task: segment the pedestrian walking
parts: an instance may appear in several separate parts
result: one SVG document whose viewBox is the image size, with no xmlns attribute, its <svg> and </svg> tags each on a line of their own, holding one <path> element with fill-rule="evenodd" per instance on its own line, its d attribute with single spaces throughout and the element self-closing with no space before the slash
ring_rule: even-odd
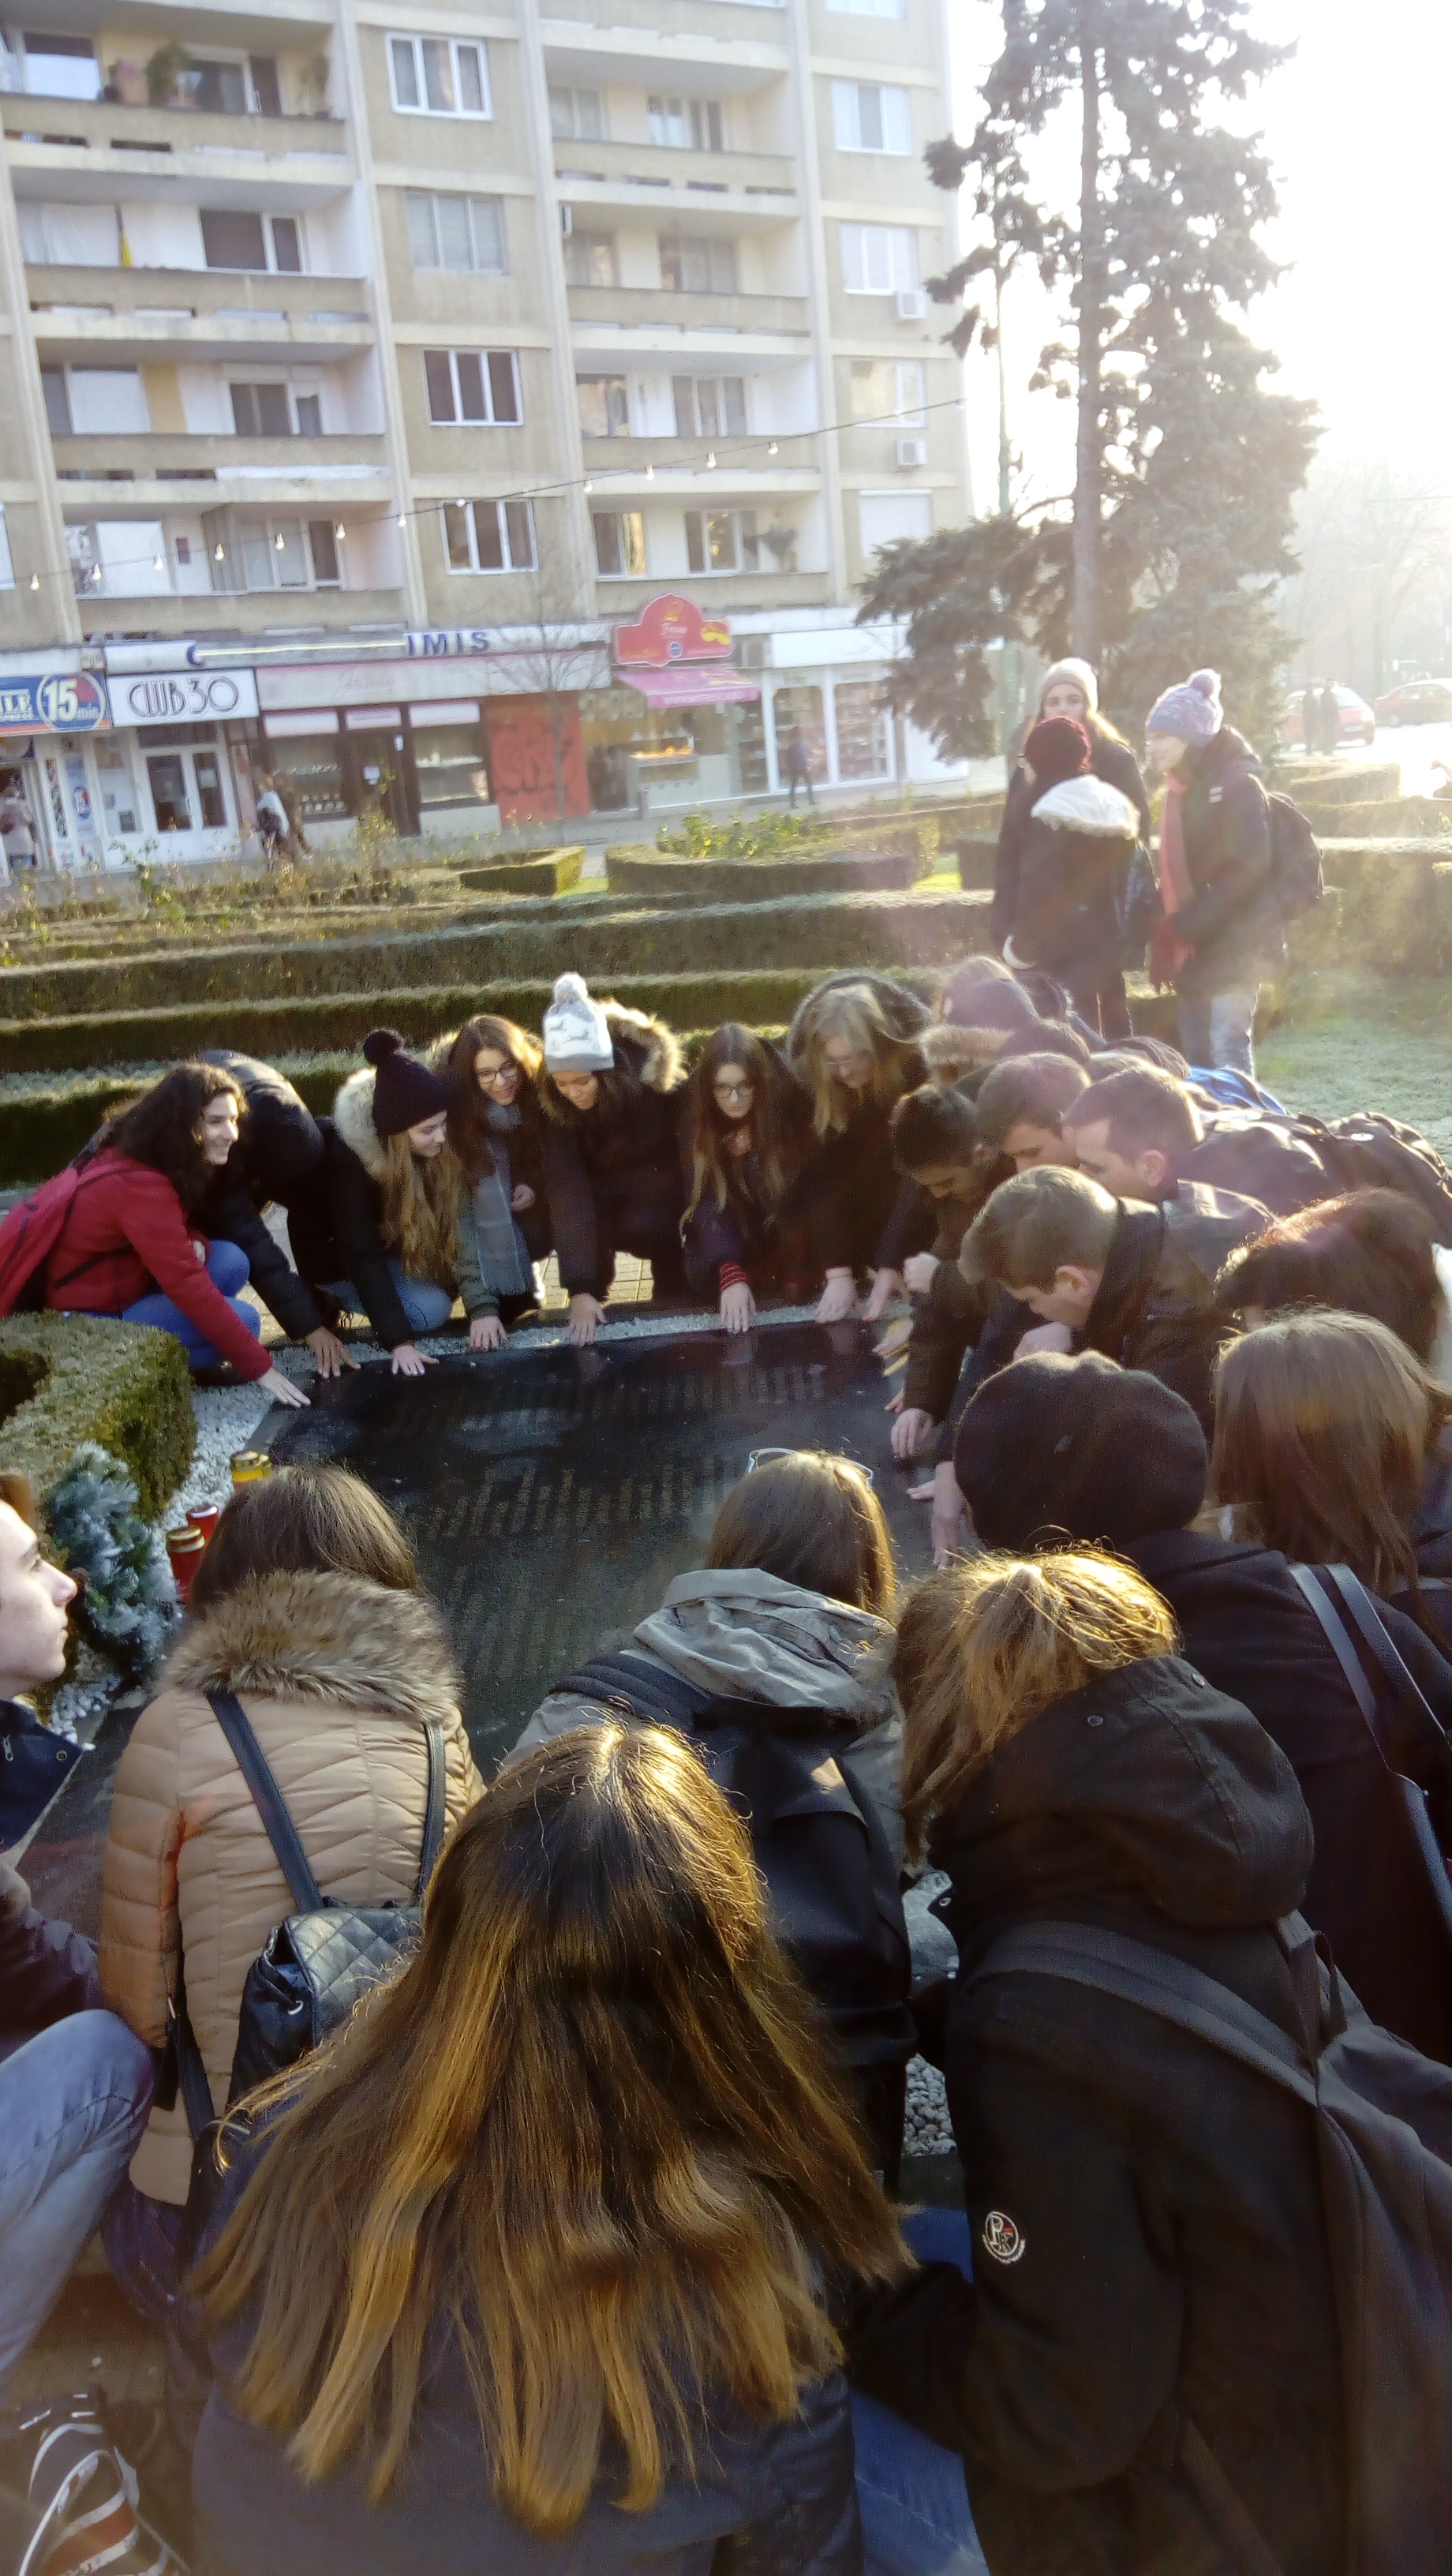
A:
<svg viewBox="0 0 1452 2576">
<path fill-rule="evenodd" d="M 1218 674 L 1206 668 L 1163 693 L 1150 712 L 1146 732 L 1148 759 L 1166 782 L 1158 867 L 1162 910 L 1150 943 L 1151 976 L 1158 990 L 1173 983 L 1179 1003 L 1181 1045 L 1192 1067 L 1229 1068 L 1253 1080 L 1252 1031 L 1260 984 L 1285 958 L 1284 923 L 1275 890 L 1271 808 L 1250 743 L 1224 721 Z"/>
<path fill-rule="evenodd" d="M 812 770 L 812 755 L 801 726 L 797 724 L 793 728 L 782 757 L 782 766 L 789 783 L 789 808 L 795 808 L 798 786 L 805 786 L 807 806 L 815 803 Z"/>
<path fill-rule="evenodd" d="M 37 862 L 35 841 L 29 806 L 18 773 L 10 772 L 0 783 L 0 838 L 3 842 L 7 866 L 12 878 L 19 869 L 35 870 Z"/>
<path fill-rule="evenodd" d="M 1130 1021 L 1120 958 L 1120 921 L 1136 847 L 1147 853 L 1150 802 L 1132 748 L 1099 712 L 1097 678 L 1089 663 L 1071 656 L 1052 665 L 1041 686 L 1037 719 L 1009 784 L 995 862 L 992 932 L 1000 947 L 1011 938 L 1016 963 L 1042 965 L 1069 984 L 1077 1009 L 1092 1028 L 1111 1041 L 1130 1035 Z M 1053 766 L 1049 746 L 1062 738 L 1039 735 L 1037 760 L 1029 746 L 1044 723 L 1081 727 L 1089 750 L 1083 766 Z M 1064 781 L 1071 781 L 1068 817 L 1055 810 L 1035 819 L 1036 806 Z M 1088 818 L 1093 847 L 1071 854 L 1066 843 L 1074 827 L 1072 808 Z M 1079 780 L 1092 780 L 1127 802 L 1133 812 L 1096 795 Z"/>
</svg>

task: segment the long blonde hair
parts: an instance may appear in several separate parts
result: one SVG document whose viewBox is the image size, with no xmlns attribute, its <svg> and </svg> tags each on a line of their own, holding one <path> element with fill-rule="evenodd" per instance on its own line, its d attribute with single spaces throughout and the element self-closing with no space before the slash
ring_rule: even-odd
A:
<svg viewBox="0 0 1452 2576">
<path fill-rule="evenodd" d="M 405 1132 L 379 1140 L 382 1154 L 382 1232 L 409 1276 L 457 1287 L 458 1277 L 458 1210 L 463 1178 L 455 1148 L 447 1140 L 439 1154 L 428 1160 L 414 1155 Z"/>
<path fill-rule="evenodd" d="M 229 2397 L 247 2420 L 280 2433 L 301 2476 L 318 2481 L 361 2444 L 375 2502 L 388 2490 L 407 2448 L 431 2329 L 448 2328 L 463 2356 L 498 2502 L 534 2532 L 558 2537 L 578 2521 L 610 2452 L 624 2455 L 624 2509 L 645 2510 L 676 2466 L 690 2473 L 713 2405 L 733 2401 L 757 2420 L 786 2420 L 841 2351 L 820 2296 L 818 2268 L 888 2281 L 908 2263 L 807 1999 L 773 1938 L 747 1827 L 677 1735 L 611 1723 L 570 1732 L 508 1765 L 452 1834 L 427 1895 L 422 1946 L 411 1965 L 325 2048 L 254 2098 L 285 2105 L 225 2229 L 193 2280 L 214 2319 L 257 2302 L 253 2341 Z"/>
<path fill-rule="evenodd" d="M 894 1034 L 877 993 L 865 982 L 829 986 L 808 997 L 799 1026 L 797 1047 L 812 1098 L 814 1131 L 819 1138 L 847 1128 L 853 1100 L 825 1060 L 824 1046 L 830 1038 L 845 1038 L 854 1048 L 871 1055 L 873 1069 L 865 1096 L 882 1105 L 891 1105 L 921 1078 L 916 1039 L 904 1041 Z"/>
<path fill-rule="evenodd" d="M 905 1715 L 903 1803 L 911 1850 L 920 1849 L 928 1820 L 955 1808 L 974 1770 L 1033 1718 L 1098 1675 L 1174 1650 L 1177 1636 L 1173 1615 L 1159 1595 L 1130 1567 L 1096 1549 L 1052 1551 L 1026 1560 L 990 1552 L 931 1574 L 912 1595 L 899 1622 L 894 1674 Z"/>
<path fill-rule="evenodd" d="M 1209 1503 L 1230 1510 L 1234 1530 L 1303 1563 L 1346 1563 L 1378 1594 L 1417 1589 L 1416 1555 L 1405 1524 L 1418 1499 L 1428 1448 L 1452 1414 L 1452 1398 L 1394 1332 L 1371 1317 L 1338 1310 L 1290 1315 L 1267 1323 L 1225 1347 L 1217 1367 Z"/>
</svg>

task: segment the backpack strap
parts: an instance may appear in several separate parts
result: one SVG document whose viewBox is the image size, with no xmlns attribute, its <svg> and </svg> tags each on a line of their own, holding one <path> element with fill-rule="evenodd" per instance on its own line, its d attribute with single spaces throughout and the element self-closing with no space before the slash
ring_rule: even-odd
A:
<svg viewBox="0 0 1452 2576">
<path fill-rule="evenodd" d="M 442 1724 L 430 1720 L 426 1727 L 428 1778 L 426 1810 L 416 1900 L 421 1903 L 432 1875 L 443 1842 L 446 1820 L 446 1753 Z"/>
<path fill-rule="evenodd" d="M 713 1695 L 653 1660 L 623 1651 L 595 1657 L 552 1688 L 594 1698 L 603 1706 L 618 1705 L 627 1713 L 693 1735 L 700 1712 L 710 1705 Z"/>
<path fill-rule="evenodd" d="M 184 1957 L 179 1941 L 176 1985 L 167 2007 L 168 2031 L 167 2054 L 173 2062 L 174 2074 L 169 2090 L 165 2080 L 165 2061 L 155 2089 L 158 2106 L 171 2109 L 179 2089 L 193 2143 L 216 2117 L 210 2082 L 189 2015 L 186 1996 Z"/>
<path fill-rule="evenodd" d="M 1319 1569 L 1293 1563 L 1289 1569 L 1293 1579 L 1310 1607 L 1334 1653 L 1381 1758 L 1388 1769 L 1396 1769 L 1382 1734 L 1375 1694 L 1351 1636 L 1336 1607 L 1316 1578 Z"/>
<path fill-rule="evenodd" d="M 1314 1568 L 1295 1564 L 1289 1569 L 1333 1648 L 1385 1767 L 1399 1777 L 1402 1770 L 1386 1738 L 1377 1697 L 1350 1630 L 1329 1590 L 1332 1585 L 1400 1700 L 1422 1717 L 1444 1749 L 1447 1743 L 1444 1730 L 1379 1615 L 1377 1605 L 1351 1569 L 1343 1565 Z"/>
<path fill-rule="evenodd" d="M 275 1856 L 287 1880 L 298 1912 L 321 1911 L 325 1902 L 282 1794 L 242 1705 L 233 1694 L 221 1689 L 207 1692 L 207 1698 L 257 1808 Z"/>
<path fill-rule="evenodd" d="M 1390 1682 L 1406 1703 L 1423 1717 L 1441 1745 L 1445 1746 L 1445 1732 L 1384 1622 L 1377 1601 L 1349 1567 L 1340 1563 L 1326 1569 L 1360 1632 Z"/>
</svg>

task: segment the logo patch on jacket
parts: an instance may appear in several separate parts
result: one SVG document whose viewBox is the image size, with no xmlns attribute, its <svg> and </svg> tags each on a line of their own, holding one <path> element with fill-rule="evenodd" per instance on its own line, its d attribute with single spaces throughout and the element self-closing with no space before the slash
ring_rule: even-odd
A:
<svg viewBox="0 0 1452 2576">
<path fill-rule="evenodd" d="M 994 2259 L 1005 2266 L 1014 2264 L 1024 2255 L 1027 2239 L 1008 2213 L 994 2209 L 987 2214 L 982 2229 L 982 2241 L 985 2251 Z"/>
</svg>

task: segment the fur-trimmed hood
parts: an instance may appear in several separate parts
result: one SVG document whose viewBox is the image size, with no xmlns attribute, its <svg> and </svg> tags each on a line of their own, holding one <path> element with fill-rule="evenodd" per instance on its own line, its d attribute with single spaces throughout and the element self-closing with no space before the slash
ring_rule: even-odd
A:
<svg viewBox="0 0 1452 2576">
<path fill-rule="evenodd" d="M 615 1052 L 614 1076 L 623 1073 L 643 1087 L 663 1095 L 676 1090 L 684 1081 L 688 1067 L 676 1033 L 662 1020 L 608 998 L 600 1004 Z M 542 1068 L 535 1087 L 545 1116 L 563 1126 L 578 1118 L 558 1092 L 546 1068 Z M 601 1077 L 603 1083 L 611 1081 L 609 1072 Z"/>
<path fill-rule="evenodd" d="M 1089 772 L 1060 782 L 1047 789 L 1032 806 L 1032 818 L 1052 829 L 1095 838 L 1136 840 L 1140 827 L 1138 809 L 1123 791 Z"/>
<path fill-rule="evenodd" d="M 158 1679 L 158 1690 L 204 1693 L 219 1689 L 273 1700 L 308 1701 L 379 1710 L 412 1724 L 456 1722 L 460 1684 L 451 1644 L 441 1614 L 427 1595 L 399 1592 L 348 1574 L 307 1572 L 269 1575 L 251 1580 L 187 1625 Z"/>
<path fill-rule="evenodd" d="M 336 1132 L 376 1183 L 382 1183 L 386 1165 L 385 1141 L 379 1137 L 373 1118 L 375 1068 L 365 1065 L 345 1080 L 335 1097 L 332 1115 Z"/>
<path fill-rule="evenodd" d="M 1010 1032 L 999 1029 L 938 1022 L 924 1031 L 918 1043 L 929 1076 L 941 1085 L 951 1084 L 965 1075 L 980 1072 L 995 1062 Z"/>
</svg>

